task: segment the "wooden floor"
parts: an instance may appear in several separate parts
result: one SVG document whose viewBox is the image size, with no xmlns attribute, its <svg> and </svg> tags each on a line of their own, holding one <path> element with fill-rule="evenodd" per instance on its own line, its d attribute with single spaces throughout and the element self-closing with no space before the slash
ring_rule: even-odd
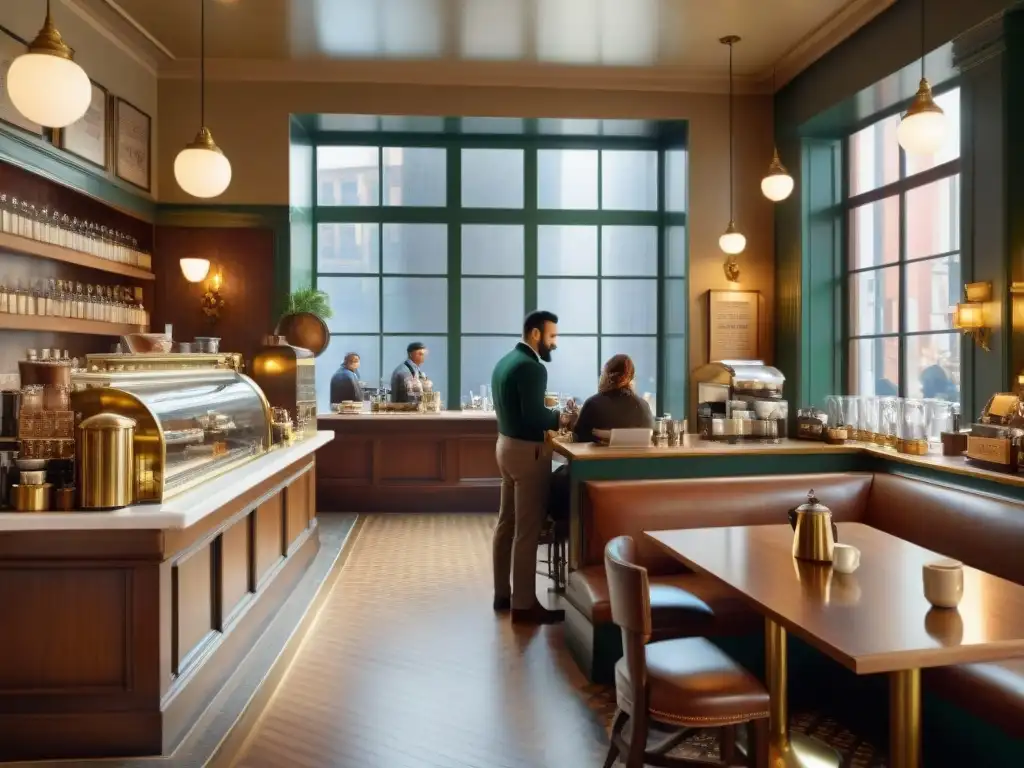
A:
<svg viewBox="0 0 1024 768">
<path fill-rule="evenodd" d="M 606 748 L 606 727 L 615 707 L 613 694 L 602 687 L 589 685 L 565 651 L 560 627 L 516 628 L 492 612 L 490 545 L 494 516 L 458 515 L 378 515 L 366 519 L 337 584 L 289 670 L 233 765 L 245 768 L 591 768 L 602 764 Z M 853 748 L 846 766 L 878 766 L 872 755 Z M 716 747 L 698 741 L 690 747 L 710 756 Z"/>
</svg>

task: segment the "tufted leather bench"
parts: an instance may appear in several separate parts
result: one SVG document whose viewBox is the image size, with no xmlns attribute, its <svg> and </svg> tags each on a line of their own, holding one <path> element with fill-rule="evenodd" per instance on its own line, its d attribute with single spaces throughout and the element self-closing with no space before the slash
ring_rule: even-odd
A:
<svg viewBox="0 0 1024 768">
<path fill-rule="evenodd" d="M 1024 503 L 921 480 L 881 473 L 818 474 L 645 481 L 596 481 L 583 483 L 581 567 L 570 574 L 565 596 L 568 603 L 566 641 L 580 666 L 593 680 L 608 681 L 619 653 L 617 633 L 610 631 L 610 609 L 603 565 L 603 548 L 614 536 L 629 535 L 638 543 L 638 560 L 650 573 L 652 618 L 656 637 L 721 636 L 760 631 L 763 620 L 707 577 L 691 573 L 644 538 L 644 530 L 785 523 L 787 510 L 802 503 L 812 487 L 839 522 L 858 521 L 1002 577 L 1024 585 Z M 1012 737 L 1024 740 L 1024 659 L 925 670 L 923 680 L 928 689 L 1001 728 Z M 692 593 L 710 608 L 710 615 L 668 609 L 678 588 Z"/>
</svg>

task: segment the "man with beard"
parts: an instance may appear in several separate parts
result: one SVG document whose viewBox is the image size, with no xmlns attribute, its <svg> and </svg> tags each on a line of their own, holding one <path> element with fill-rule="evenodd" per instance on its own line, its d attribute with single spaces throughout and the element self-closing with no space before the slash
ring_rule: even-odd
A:
<svg viewBox="0 0 1024 768">
<path fill-rule="evenodd" d="M 522 340 L 496 364 L 492 377 L 492 391 L 499 432 L 495 455 L 502 476 L 500 509 L 493 536 L 494 608 L 497 612 L 511 609 L 513 623 L 548 624 L 564 620 L 564 611 L 546 609 L 536 597 L 536 560 L 539 536 L 546 518 L 551 468 L 550 454 L 545 444 L 545 432 L 569 423 L 571 414 L 545 408 L 544 400 L 548 372 L 541 361 L 549 362 L 557 344 L 557 315 L 546 311 L 534 311 L 525 318 Z"/>
</svg>

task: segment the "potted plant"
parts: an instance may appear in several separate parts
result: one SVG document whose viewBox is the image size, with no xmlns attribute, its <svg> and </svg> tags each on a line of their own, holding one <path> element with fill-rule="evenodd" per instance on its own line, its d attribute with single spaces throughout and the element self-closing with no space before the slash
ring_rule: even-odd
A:
<svg viewBox="0 0 1024 768">
<path fill-rule="evenodd" d="M 275 335 L 285 336 L 289 344 L 309 349 L 316 357 L 327 348 L 330 338 L 325 320 L 333 316 L 328 296 L 325 292 L 310 288 L 303 288 L 292 292 L 289 296 L 286 310 L 280 319 L 275 330 Z"/>
</svg>

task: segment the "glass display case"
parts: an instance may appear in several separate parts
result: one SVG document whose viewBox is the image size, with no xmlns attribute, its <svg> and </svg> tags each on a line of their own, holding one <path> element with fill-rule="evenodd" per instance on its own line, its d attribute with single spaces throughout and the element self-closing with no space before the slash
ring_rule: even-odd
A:
<svg viewBox="0 0 1024 768">
<path fill-rule="evenodd" d="M 71 406 L 77 422 L 100 413 L 116 414 L 135 420 L 133 468 L 134 502 L 159 502 L 265 453 L 271 446 L 271 412 L 266 397 L 251 379 L 233 370 L 209 369 L 94 371 L 75 374 L 72 379 Z"/>
</svg>

